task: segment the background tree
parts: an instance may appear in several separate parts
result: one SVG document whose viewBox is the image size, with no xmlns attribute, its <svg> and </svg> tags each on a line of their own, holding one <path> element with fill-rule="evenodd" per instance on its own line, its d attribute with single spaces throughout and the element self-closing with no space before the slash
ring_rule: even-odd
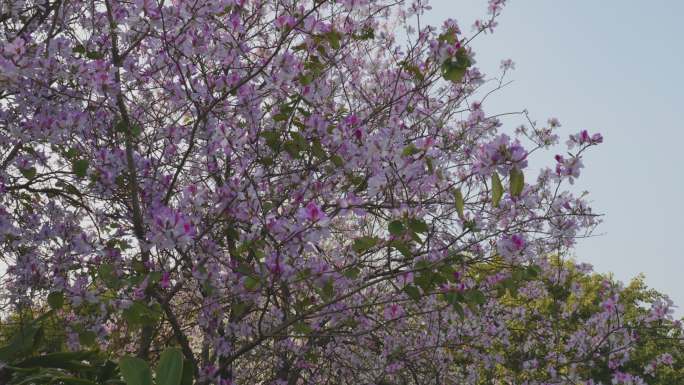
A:
<svg viewBox="0 0 684 385">
<path fill-rule="evenodd" d="M 652 289 L 647 288 L 641 276 L 634 279 L 626 286 L 607 275 L 594 273 L 589 265 L 570 262 L 556 256 L 547 260 L 540 276 L 521 285 L 512 284 L 507 278 L 500 281 L 500 304 L 505 307 L 500 319 L 505 320 L 506 326 L 487 349 L 487 355 L 499 357 L 495 366 L 482 365 L 482 373 L 488 379 L 482 383 L 495 383 L 504 379 L 514 383 L 552 383 L 559 372 L 573 383 L 584 383 L 579 379 L 590 379 L 597 383 L 629 383 L 672 384 L 684 377 L 684 339 L 681 321 L 663 318 L 662 314 L 670 312 L 671 302 L 667 296 Z M 480 268 L 498 270 L 505 274 L 505 270 L 494 264 L 484 264 Z M 463 354 L 460 362 L 471 361 Z M 515 270 L 509 277 L 517 275 Z"/>
<path fill-rule="evenodd" d="M 475 65 L 469 44 L 475 36 L 492 30 L 504 1 L 491 0 L 488 18 L 475 22 L 475 32 L 467 37 L 452 19 L 438 29 L 419 23 L 425 2 L 349 0 L 94 1 L 28 1 L 3 2 L 0 20 L 0 147 L 0 254 L 8 270 L 2 281 L 4 308 L 19 315 L 54 301 L 53 312 L 63 323 L 67 350 L 100 349 L 117 364 L 128 385 L 180 379 L 177 350 L 163 350 L 167 345 L 177 345 L 183 357 L 182 371 L 200 384 L 261 383 L 477 383 L 483 381 L 481 362 L 493 369 L 501 355 L 488 349 L 515 318 L 500 294 L 500 272 L 478 268 L 493 261 L 506 267 L 506 291 L 545 275 L 544 256 L 563 253 L 599 221 L 584 199 L 561 190 L 579 176 L 583 151 L 603 141 L 600 134 L 578 133 L 568 139 L 569 154 L 556 156 L 554 165 L 535 176 L 526 170 L 529 154 L 558 142 L 556 119 L 545 128 L 531 122 L 506 136 L 497 117 L 485 115 L 482 104 L 492 89 Z M 634 336 L 624 331 L 615 335 L 606 314 L 587 326 L 600 345 L 629 349 Z M 561 383 L 571 377 L 557 359 L 549 382 Z M 462 353 L 476 354 L 477 364 L 455 365 Z M 14 353 L 29 354 L 22 343 L 7 346 Z M 148 364 L 164 370 L 152 376 Z"/>
</svg>

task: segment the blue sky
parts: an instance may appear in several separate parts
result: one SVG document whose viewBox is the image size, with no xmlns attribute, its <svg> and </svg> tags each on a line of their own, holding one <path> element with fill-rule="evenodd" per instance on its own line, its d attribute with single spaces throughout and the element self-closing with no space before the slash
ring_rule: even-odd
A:
<svg viewBox="0 0 684 385">
<path fill-rule="evenodd" d="M 563 143 L 569 134 L 583 129 L 604 134 L 605 142 L 584 157 L 585 169 L 576 185 L 577 191 L 589 190 L 593 208 L 606 216 L 594 238 L 580 240 L 576 252 L 577 259 L 592 263 L 597 271 L 614 273 L 616 278 L 626 281 L 640 273 L 645 273 L 648 285 L 671 296 L 675 303 L 684 306 L 684 253 L 679 241 L 684 239 L 684 160 L 684 96 L 684 35 L 680 19 L 684 12 L 684 2 L 671 0 L 631 1 L 604 1 L 586 0 L 564 1 L 538 0 L 513 0 L 505 7 L 495 34 L 478 37 L 474 43 L 478 65 L 485 73 L 496 75 L 501 59 L 512 58 L 517 66 L 509 78 L 513 83 L 488 100 L 484 110 L 489 114 L 527 109 L 539 123 L 556 116 L 563 125 L 560 132 Z M 432 0 L 426 22 L 438 26 L 444 18 L 455 18 L 463 30 L 469 31 L 473 21 L 486 12 L 487 0 Z M 546 164 L 552 164 L 554 152 L 549 152 Z M 678 307 L 676 314 L 684 317 L 684 309 Z M 504 121 L 512 127 L 521 121 Z"/>
</svg>

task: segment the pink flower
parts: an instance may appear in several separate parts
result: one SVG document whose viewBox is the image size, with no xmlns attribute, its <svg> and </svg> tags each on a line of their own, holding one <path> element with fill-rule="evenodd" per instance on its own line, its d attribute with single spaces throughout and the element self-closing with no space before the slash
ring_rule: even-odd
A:
<svg viewBox="0 0 684 385">
<path fill-rule="evenodd" d="M 393 303 L 385 308 L 384 313 L 383 313 L 386 320 L 393 320 L 398 318 L 404 315 L 404 311 L 402 307 L 399 305 L 395 303 Z"/>
<path fill-rule="evenodd" d="M 360 141 L 362 138 L 362 132 L 360 128 L 355 128 L 353 131 L 353 135 L 356 139 Z"/>
<path fill-rule="evenodd" d="M 499 253 L 504 257 L 509 260 L 514 259 L 518 256 L 525 250 L 526 242 L 523 236 L 518 234 L 514 234 L 510 236 L 503 238 L 497 242 L 497 248 Z"/>
<path fill-rule="evenodd" d="M 287 277 L 292 270 L 292 268 L 286 263 L 281 255 L 276 253 L 272 253 L 267 259 L 265 263 L 267 268 L 274 277 Z"/>
<path fill-rule="evenodd" d="M 515 63 L 510 59 L 504 59 L 506 60 L 502 60 L 500 65 L 500 69 L 504 71 L 515 69 Z"/>
<path fill-rule="evenodd" d="M 576 146 L 586 146 L 595 145 L 599 144 L 603 142 L 603 138 L 601 134 L 597 133 L 590 135 L 587 130 L 583 130 L 578 133 L 573 135 L 570 135 L 569 139 L 566 143 L 568 148 L 572 149 Z"/>
<path fill-rule="evenodd" d="M 579 135 L 580 143 L 581 144 L 583 144 L 589 142 L 591 139 L 589 135 L 587 130 L 582 130 Z"/>
<path fill-rule="evenodd" d="M 315 202 L 311 201 L 305 206 L 304 211 L 304 218 L 312 222 L 318 222 L 328 218 L 325 213 Z"/>
<path fill-rule="evenodd" d="M 170 273 L 166 271 L 162 273 L 162 276 L 160 281 L 160 285 L 161 287 L 166 289 L 167 288 L 170 286 Z"/>
<path fill-rule="evenodd" d="M 519 250 L 518 251 L 523 249 L 525 245 L 525 241 L 523 237 L 517 234 L 513 234 L 510 239 L 511 240 L 511 244 L 514 246 L 515 250 Z"/>
<path fill-rule="evenodd" d="M 284 27 L 291 28 L 295 26 L 296 24 L 296 19 L 293 17 L 289 15 L 282 15 L 278 17 L 277 17 L 275 21 L 275 26 L 280 29 Z"/>
<path fill-rule="evenodd" d="M 11 57 L 17 60 L 26 52 L 26 43 L 23 38 L 17 38 L 10 43 L 6 43 L 3 48 L 3 51 L 6 56 Z"/>
<path fill-rule="evenodd" d="M 512 142 L 506 134 L 502 134 L 493 140 L 480 146 L 476 151 L 475 156 L 476 160 L 473 165 L 474 171 L 481 175 L 490 175 L 494 170 L 498 170 L 501 174 L 507 174 L 511 168 L 524 169 L 527 165 L 527 159 L 528 153 L 517 139 Z"/>
</svg>

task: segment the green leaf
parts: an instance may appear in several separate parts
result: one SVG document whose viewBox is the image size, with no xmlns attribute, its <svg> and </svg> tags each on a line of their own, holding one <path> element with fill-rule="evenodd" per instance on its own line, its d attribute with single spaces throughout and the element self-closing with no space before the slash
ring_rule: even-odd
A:
<svg viewBox="0 0 684 385">
<path fill-rule="evenodd" d="M 344 271 L 343 275 L 348 278 L 351 279 L 356 279 L 359 275 L 361 271 L 359 268 L 355 267 L 352 267 Z"/>
<path fill-rule="evenodd" d="M 58 376 L 53 379 L 58 381 L 54 383 L 56 383 L 68 385 L 97 385 L 95 382 L 88 380 L 70 376 Z"/>
<path fill-rule="evenodd" d="M 251 291 L 257 289 L 259 285 L 260 281 L 257 277 L 249 276 L 245 278 L 245 288 Z"/>
<path fill-rule="evenodd" d="M 344 164 L 344 162 L 342 158 L 338 155 L 333 155 L 331 158 L 331 162 L 337 167 L 342 167 Z"/>
<path fill-rule="evenodd" d="M 152 376 L 151 371 L 147 363 L 143 360 L 135 357 L 125 356 L 120 359 L 119 364 L 120 371 L 127 385 L 152 385 Z"/>
<path fill-rule="evenodd" d="M 50 353 L 39 356 L 30 357 L 16 364 L 15 366 L 23 368 L 41 367 L 42 368 L 57 368 L 71 370 L 80 370 L 90 367 L 87 365 L 83 365 L 80 361 L 91 359 L 95 354 L 95 352 L 85 351 L 80 351 L 78 352 L 62 352 Z"/>
<path fill-rule="evenodd" d="M 166 348 L 160 356 L 159 362 L 156 368 L 156 385 L 180 385 L 182 379 L 183 369 L 183 355 L 180 349 L 176 348 Z"/>
<path fill-rule="evenodd" d="M 273 158 L 265 156 L 258 160 L 262 163 L 262 164 L 268 167 L 272 166 L 274 163 Z"/>
<path fill-rule="evenodd" d="M 331 47 L 335 50 L 339 50 L 340 46 L 341 33 L 340 33 L 336 31 L 331 31 L 326 34 L 326 37 L 330 43 Z"/>
<path fill-rule="evenodd" d="M 114 128 L 115 130 L 119 132 L 125 133 L 127 131 L 127 127 L 126 123 L 122 120 L 119 120 L 115 123 Z"/>
<path fill-rule="evenodd" d="M 460 298 L 460 294 L 456 292 L 451 291 L 447 291 L 441 295 L 441 298 L 446 302 L 450 304 L 453 304 L 458 302 Z"/>
<path fill-rule="evenodd" d="M 31 168 L 24 169 L 20 169 L 21 174 L 27 179 L 33 179 L 36 175 L 37 171 L 35 167 L 29 167 Z"/>
<path fill-rule="evenodd" d="M 305 86 L 310 84 L 312 83 L 314 79 L 314 75 L 310 72 L 308 72 L 306 73 L 301 75 L 299 78 L 300 83 Z"/>
<path fill-rule="evenodd" d="M 525 270 L 527 270 L 526 275 L 531 279 L 533 279 L 537 277 L 541 274 L 542 270 L 539 266 L 535 265 L 531 265 Z"/>
<path fill-rule="evenodd" d="M 508 287 L 508 290 L 510 294 L 513 298 L 517 298 L 518 297 L 518 293 L 519 287 L 517 284 L 513 284 Z"/>
<path fill-rule="evenodd" d="M 454 30 L 453 29 L 449 29 L 449 30 L 443 33 L 438 36 L 438 41 L 446 42 L 453 45 L 456 41 L 456 34 Z"/>
<path fill-rule="evenodd" d="M 239 317 L 243 314 L 244 314 L 247 309 L 247 304 L 244 302 L 236 302 L 232 304 L 231 308 L 232 316 L 235 317 Z"/>
<path fill-rule="evenodd" d="M 162 272 L 158 271 L 153 271 L 148 274 L 148 283 L 151 285 L 153 285 L 159 282 L 161 282 L 160 281 L 162 277 Z"/>
<path fill-rule="evenodd" d="M 375 246 L 379 242 L 378 238 L 365 236 L 355 239 L 353 245 L 353 249 L 356 253 L 360 254 Z"/>
<path fill-rule="evenodd" d="M 95 60 L 104 58 L 104 54 L 100 52 L 96 51 L 89 51 L 85 54 L 87 58 Z"/>
<path fill-rule="evenodd" d="M 420 297 L 420 291 L 416 286 L 410 285 L 406 285 L 402 290 L 413 300 L 417 302 L 419 301 Z"/>
<path fill-rule="evenodd" d="M 156 324 L 161 316 L 161 310 L 159 304 L 148 306 L 139 301 L 135 301 L 132 305 L 125 309 L 122 313 L 125 320 L 132 326 L 152 326 Z"/>
<path fill-rule="evenodd" d="M 61 292 L 52 292 L 47 296 L 47 301 L 49 305 L 52 309 L 61 309 L 64 304 L 64 294 Z"/>
<path fill-rule="evenodd" d="M 265 139 L 267 146 L 269 146 L 273 151 L 277 151 L 279 148 L 281 142 L 280 141 L 280 136 L 277 132 L 273 131 L 265 131 L 260 134 Z"/>
<path fill-rule="evenodd" d="M 194 379 L 193 366 L 192 362 L 188 360 L 184 360 L 183 363 L 183 370 L 181 382 L 181 385 L 192 385 Z"/>
<path fill-rule="evenodd" d="M 73 165 L 73 171 L 77 177 L 82 178 L 86 176 L 89 163 L 88 160 L 84 159 L 74 160 L 72 167 Z"/>
<path fill-rule="evenodd" d="M 300 334 L 307 334 L 311 333 L 313 329 L 305 322 L 301 321 L 296 323 L 293 326 L 294 331 Z"/>
<path fill-rule="evenodd" d="M 323 147 L 318 139 L 314 139 L 312 142 L 311 149 L 314 155 L 320 159 L 324 159 L 327 155 Z"/>
<path fill-rule="evenodd" d="M 30 352 L 33 346 L 38 329 L 34 325 L 24 326 L 24 328 L 18 332 L 20 333 L 14 335 L 9 344 L 0 348 L 0 361 L 8 362 L 12 359 L 18 358 L 23 356 Z"/>
<path fill-rule="evenodd" d="M 518 268 L 512 271 L 511 278 L 512 278 L 514 282 L 519 283 L 523 281 L 524 281 L 526 273 L 525 270 Z"/>
<path fill-rule="evenodd" d="M 142 128 L 141 126 L 137 124 L 133 124 L 130 129 L 131 134 L 135 137 L 138 137 L 142 132 Z"/>
<path fill-rule="evenodd" d="M 510 172 L 510 192 L 512 196 L 518 197 L 522 193 L 524 185 L 524 175 L 522 171 L 513 168 Z"/>
<path fill-rule="evenodd" d="M 477 290 L 470 290 L 463 294 L 466 300 L 466 302 L 470 305 L 482 305 L 487 302 L 486 301 L 486 297 L 481 291 Z"/>
<path fill-rule="evenodd" d="M 297 132 L 291 132 L 290 135 L 292 139 L 300 149 L 306 149 L 308 146 L 308 142 L 306 138 L 304 136 Z"/>
<path fill-rule="evenodd" d="M 457 312 L 462 319 L 465 318 L 465 312 L 462 306 L 457 302 L 453 302 L 452 305 L 453 309 Z"/>
<path fill-rule="evenodd" d="M 262 202 L 262 213 L 266 214 L 267 213 L 273 208 L 274 203 L 269 201 L 266 201 Z"/>
<path fill-rule="evenodd" d="M 296 142 L 292 140 L 287 140 L 289 141 L 285 141 L 283 145 L 285 150 L 294 158 L 296 158 L 300 157 L 300 152 L 301 148 L 300 147 Z"/>
<path fill-rule="evenodd" d="M 312 302 L 310 297 L 306 297 L 301 300 L 296 301 L 294 305 L 294 307 L 297 313 L 300 314 L 306 311 L 309 306 L 310 306 Z"/>
<path fill-rule="evenodd" d="M 134 271 L 140 274 L 145 274 L 147 271 L 147 269 L 145 265 L 142 261 L 138 260 L 136 260 L 132 262 L 132 266 Z"/>
<path fill-rule="evenodd" d="M 448 264 L 445 264 L 440 266 L 439 267 L 438 269 L 446 281 L 456 282 L 456 278 L 454 274 L 457 271 L 452 266 Z"/>
<path fill-rule="evenodd" d="M 457 83 L 461 81 L 465 75 L 468 68 L 472 64 L 468 56 L 467 52 L 464 48 L 460 48 L 457 52 L 454 58 L 449 59 L 443 63 L 441 68 L 443 77 L 447 80 Z"/>
<path fill-rule="evenodd" d="M 467 68 L 471 66 L 471 61 L 465 48 L 462 47 L 457 50 L 455 57 L 456 59 L 456 64 L 462 67 Z"/>
<path fill-rule="evenodd" d="M 87 346 L 91 346 L 95 344 L 97 336 L 95 332 L 87 330 L 79 333 L 79 343 L 82 345 Z"/>
<path fill-rule="evenodd" d="M 434 286 L 436 282 L 433 279 L 435 274 L 429 270 L 425 270 L 415 276 L 414 283 L 420 287 L 426 293 L 430 291 Z"/>
<path fill-rule="evenodd" d="M 368 40 L 373 39 L 375 35 L 374 33 L 374 29 L 369 26 L 365 26 L 367 27 L 364 27 L 360 34 L 355 34 L 351 37 L 355 40 Z"/>
<path fill-rule="evenodd" d="M 498 206 L 503 194 L 503 188 L 498 172 L 494 171 L 491 178 L 492 190 L 492 203 L 494 207 L 498 207 Z"/>
<path fill-rule="evenodd" d="M 289 112 L 286 112 L 282 111 L 272 116 L 272 119 L 276 122 L 280 122 L 285 121 L 290 117 Z"/>
<path fill-rule="evenodd" d="M 413 257 L 413 255 L 408 244 L 406 242 L 395 239 L 396 240 L 394 240 L 390 242 L 390 246 L 394 248 L 407 258 L 409 258 Z"/>
<path fill-rule="evenodd" d="M 123 120 L 119 120 L 115 123 L 114 127 L 115 131 L 117 131 L 125 134 L 128 133 L 135 137 L 139 136 L 142 132 L 143 131 L 141 126 L 137 124 L 133 124 L 129 127 Z"/>
<path fill-rule="evenodd" d="M 462 80 L 466 73 L 467 69 L 456 64 L 449 62 L 445 62 L 442 66 L 442 75 L 445 79 L 455 83 L 458 83 Z"/>
<path fill-rule="evenodd" d="M 426 155 L 425 160 L 429 173 L 432 174 L 434 173 L 434 166 L 431 158 L 427 156 Z"/>
<path fill-rule="evenodd" d="M 388 230 L 391 234 L 396 236 L 401 235 L 404 231 L 404 227 L 403 223 L 399 220 L 393 220 L 395 221 L 391 221 L 388 225 Z"/>
<path fill-rule="evenodd" d="M 118 367 L 117 363 L 108 359 L 100 365 L 97 376 L 97 380 L 99 384 L 121 384 L 121 383 L 117 367 Z"/>
<path fill-rule="evenodd" d="M 31 322 L 21 324 L 20 329 L 13 336 L 10 340 L 9 344 L 0 348 L 0 361 L 7 362 L 11 362 L 10 360 L 16 359 L 24 356 L 31 352 L 42 334 L 42 328 L 38 323 L 38 319 Z"/>
<path fill-rule="evenodd" d="M 455 207 L 460 218 L 464 217 L 464 199 L 462 193 L 460 189 L 456 189 L 454 192 Z"/>
<path fill-rule="evenodd" d="M 322 296 L 324 300 L 329 300 L 333 298 L 334 296 L 334 283 L 332 278 L 326 281 L 322 288 Z"/>
<path fill-rule="evenodd" d="M 119 286 L 119 282 L 118 278 L 116 274 L 114 265 L 107 263 L 98 266 L 98 275 L 108 288 L 117 289 Z"/>
<path fill-rule="evenodd" d="M 407 61 L 405 61 L 401 63 L 401 67 L 407 72 L 412 75 L 418 80 L 420 81 L 424 80 L 424 75 L 420 70 L 418 66 L 414 65 Z"/>
<path fill-rule="evenodd" d="M 409 219 L 408 223 L 408 227 L 413 231 L 416 233 L 426 233 L 429 231 L 429 227 L 423 220 L 414 218 L 413 219 Z"/>
<path fill-rule="evenodd" d="M 411 143 L 403 149 L 402 154 L 402 156 L 406 157 L 414 155 L 421 152 L 421 150 L 416 147 L 413 143 Z"/>
<path fill-rule="evenodd" d="M 65 152 L 65 157 L 68 159 L 72 159 L 79 155 L 79 151 L 78 150 L 74 148 L 71 148 Z"/>
<path fill-rule="evenodd" d="M 307 46 L 307 44 L 306 43 L 302 43 L 292 47 L 292 50 L 296 52 L 297 51 L 301 51 L 306 50 Z"/>
</svg>

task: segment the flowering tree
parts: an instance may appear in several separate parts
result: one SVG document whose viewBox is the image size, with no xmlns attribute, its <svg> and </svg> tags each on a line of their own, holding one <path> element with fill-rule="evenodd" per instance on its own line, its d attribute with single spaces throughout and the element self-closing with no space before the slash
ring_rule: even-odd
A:
<svg viewBox="0 0 684 385">
<path fill-rule="evenodd" d="M 488 17 L 475 23 L 474 33 L 468 37 L 452 19 L 438 29 L 420 24 L 426 2 L 371 0 L 187 0 L 162 1 L 10 0 L 0 5 L 0 149 L 0 255 L 8 269 L 2 280 L 4 306 L 17 312 L 43 307 L 62 324 L 65 348 L 73 352 L 100 349 L 118 364 L 118 371 L 128 385 L 153 383 L 148 363 L 157 364 L 156 383 L 242 384 L 359 383 L 481 383 L 494 373 L 500 358 L 489 346 L 511 343 L 508 319 L 517 316 L 505 299 L 550 274 L 544 257 L 563 253 L 598 223 L 584 199 L 562 191 L 580 175 L 582 153 L 603 139 L 583 131 L 567 140 L 570 152 L 536 175 L 526 167 L 532 153 L 558 142 L 556 119 L 543 128 L 531 122 L 508 135 L 500 132 L 501 122 L 483 111 L 487 82 L 475 66 L 469 42 L 477 35 L 492 31 L 504 1 L 490 0 Z M 633 334 L 611 328 L 619 310 L 607 306 L 563 355 L 548 361 L 549 383 L 591 381 L 565 369 L 572 360 L 593 361 L 606 345 L 628 351 Z M 28 353 L 32 348 L 15 343 L 0 351 L 1 360 Z M 529 297 L 543 299 L 549 291 L 525 289 Z M 503 74 L 513 65 L 508 61 L 502 64 Z M 69 356 L 72 361 L 87 360 L 86 356 Z"/>
<path fill-rule="evenodd" d="M 539 262 L 542 267 L 539 275 L 517 287 L 507 282 L 515 272 L 500 282 L 499 290 L 506 290 L 506 294 L 499 297 L 494 329 L 487 332 L 493 337 L 489 344 L 480 348 L 484 355 L 480 361 L 467 352 L 461 352 L 461 361 L 480 366 L 480 376 L 488 383 L 504 380 L 514 384 L 547 383 L 618 384 L 674 384 L 684 377 L 684 329 L 681 322 L 666 317 L 672 302 L 666 296 L 646 287 L 642 277 L 634 279 L 626 286 L 607 275 L 593 273 L 590 265 L 572 263 L 555 256 Z M 489 262 L 478 267 L 482 269 L 498 269 Z"/>
</svg>

